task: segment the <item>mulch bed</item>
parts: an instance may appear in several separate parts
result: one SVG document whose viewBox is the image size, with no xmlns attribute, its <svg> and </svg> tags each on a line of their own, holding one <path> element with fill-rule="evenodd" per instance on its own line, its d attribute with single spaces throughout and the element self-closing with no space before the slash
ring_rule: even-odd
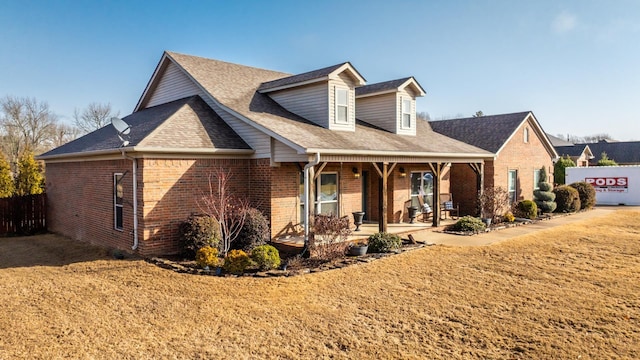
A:
<svg viewBox="0 0 640 360">
<path fill-rule="evenodd" d="M 195 261 L 176 258 L 164 258 L 156 257 L 147 259 L 147 261 L 160 267 L 180 273 L 184 273 L 198 275 L 232 277 L 254 277 L 258 278 L 279 277 L 283 276 L 287 277 L 338 269 L 361 263 L 368 263 L 379 259 L 431 245 L 423 242 L 418 242 L 414 243 L 407 240 L 403 240 L 403 244 L 401 248 L 393 252 L 385 253 L 368 253 L 362 256 L 347 256 L 328 261 L 322 261 L 311 258 L 297 258 L 293 264 L 283 269 L 276 269 L 265 271 L 260 271 L 256 269 L 248 269 L 241 275 L 236 275 L 218 271 L 215 269 L 206 270 L 199 267 Z M 287 258 L 283 258 L 283 263 L 287 263 Z"/>
<path fill-rule="evenodd" d="M 514 222 L 510 223 L 506 222 L 498 224 L 493 224 L 481 232 L 465 231 L 457 231 L 444 229 L 437 232 L 440 232 L 450 234 L 468 236 L 476 235 L 493 231 L 502 230 L 508 228 L 526 225 L 531 224 L 564 216 L 575 214 L 575 213 L 560 213 L 544 214 L 539 216 L 535 219 L 516 218 Z"/>
</svg>

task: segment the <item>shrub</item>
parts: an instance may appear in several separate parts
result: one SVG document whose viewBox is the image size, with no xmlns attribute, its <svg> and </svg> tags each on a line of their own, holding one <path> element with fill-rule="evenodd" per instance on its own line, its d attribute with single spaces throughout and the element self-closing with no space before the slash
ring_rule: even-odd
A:
<svg viewBox="0 0 640 360">
<path fill-rule="evenodd" d="M 15 186 L 9 163 L 5 160 L 4 155 L 0 151 L 0 198 L 10 197 L 14 194 Z"/>
<path fill-rule="evenodd" d="M 15 194 L 20 196 L 40 194 L 44 192 L 44 178 L 41 167 L 36 161 L 32 152 L 25 152 L 20 158 L 17 164 L 17 174 L 15 178 Z"/>
<path fill-rule="evenodd" d="M 616 161 L 612 159 L 610 159 L 606 153 L 607 152 L 602 152 L 601 154 L 601 158 L 598 160 L 597 165 L 598 166 L 616 166 L 618 165 Z"/>
<path fill-rule="evenodd" d="M 224 263 L 223 267 L 225 271 L 234 274 L 242 274 L 247 267 L 252 263 L 248 255 L 242 250 L 231 250 L 224 259 Z"/>
<path fill-rule="evenodd" d="M 205 246 L 197 250 L 195 259 L 197 264 L 202 268 L 209 267 L 215 267 L 219 266 L 219 262 L 218 255 L 219 254 L 218 249 L 210 246 Z"/>
<path fill-rule="evenodd" d="M 454 231 L 473 232 L 480 232 L 485 230 L 486 226 L 484 222 L 480 219 L 472 216 L 466 216 L 462 217 L 454 224 L 449 228 Z"/>
<path fill-rule="evenodd" d="M 270 245 L 261 245 L 254 248 L 251 253 L 251 259 L 260 269 L 265 270 L 273 269 L 279 267 L 281 263 L 281 261 L 278 250 L 274 247 Z"/>
<path fill-rule="evenodd" d="M 556 202 L 558 205 L 556 212 L 574 212 L 579 210 L 581 206 L 579 194 L 577 190 L 571 186 L 563 185 L 553 190 L 556 195 Z"/>
<path fill-rule="evenodd" d="M 401 239 L 398 235 L 385 232 L 379 232 L 368 237 L 368 252 L 379 253 L 384 253 L 401 248 L 402 243 Z"/>
<path fill-rule="evenodd" d="M 507 211 L 503 216 L 504 220 L 508 222 L 513 222 L 515 221 L 515 217 L 511 211 Z"/>
<path fill-rule="evenodd" d="M 351 233 L 348 216 L 338 217 L 332 214 L 328 215 L 317 215 L 314 217 L 313 234 L 309 240 L 309 250 L 312 257 L 322 260 L 329 260 L 344 256 L 347 246 L 346 240 Z"/>
<path fill-rule="evenodd" d="M 537 216 L 537 212 L 538 208 L 535 202 L 531 200 L 523 200 L 519 202 L 518 202 L 516 206 L 518 215 L 521 217 L 531 219 L 535 219 Z"/>
<path fill-rule="evenodd" d="M 205 246 L 209 246 L 218 248 L 220 243 L 220 227 L 218 222 L 213 218 L 209 216 L 203 216 L 191 215 L 180 227 L 180 239 L 184 254 L 190 257 L 194 256 L 197 250 Z"/>
<path fill-rule="evenodd" d="M 577 165 L 567 156 L 561 158 L 554 164 L 554 182 L 557 184 L 564 185 L 565 183 L 566 167 L 574 167 Z"/>
<path fill-rule="evenodd" d="M 596 193 L 594 187 L 590 184 L 586 182 L 582 181 L 580 182 L 576 182 L 569 185 L 578 191 L 579 196 L 580 200 L 580 209 L 590 209 L 595 206 L 596 200 Z"/>
<path fill-rule="evenodd" d="M 540 177 L 537 184 L 538 185 L 538 189 L 534 191 L 535 202 L 538 208 L 544 213 L 552 213 L 556 209 L 557 205 L 554 200 L 555 200 L 555 194 L 551 191 L 552 185 L 547 182 L 547 174 L 544 165 L 540 170 Z"/>
<path fill-rule="evenodd" d="M 251 208 L 247 210 L 242 228 L 237 238 L 231 245 L 233 249 L 241 249 L 247 252 L 256 247 L 267 243 L 270 239 L 270 231 L 268 221 L 259 209 Z"/>
</svg>

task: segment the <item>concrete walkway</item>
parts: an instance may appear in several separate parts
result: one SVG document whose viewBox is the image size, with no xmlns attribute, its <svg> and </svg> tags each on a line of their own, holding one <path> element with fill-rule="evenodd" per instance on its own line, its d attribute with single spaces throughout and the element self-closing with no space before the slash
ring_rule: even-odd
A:
<svg viewBox="0 0 640 360">
<path fill-rule="evenodd" d="M 598 206 L 592 210 L 575 214 L 563 216 L 559 216 L 548 220 L 543 220 L 536 223 L 513 227 L 494 231 L 478 235 L 468 236 L 457 235 L 431 231 L 420 231 L 412 234 L 416 241 L 423 241 L 429 244 L 445 245 L 452 246 L 480 246 L 492 244 L 520 236 L 566 224 L 602 217 L 612 213 L 617 210 L 639 210 L 640 207 L 634 206 Z"/>
</svg>

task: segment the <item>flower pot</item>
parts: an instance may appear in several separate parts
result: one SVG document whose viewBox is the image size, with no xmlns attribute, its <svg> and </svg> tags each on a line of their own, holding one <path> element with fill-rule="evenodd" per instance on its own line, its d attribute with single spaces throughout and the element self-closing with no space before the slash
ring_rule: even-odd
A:
<svg viewBox="0 0 640 360">
<path fill-rule="evenodd" d="M 415 223 L 415 220 L 417 216 L 419 209 L 417 206 L 410 206 L 408 207 L 407 208 L 408 212 L 408 216 L 410 220 L 409 224 L 410 223 L 411 224 Z"/>
<path fill-rule="evenodd" d="M 483 223 L 484 223 L 487 228 L 490 227 L 492 220 L 491 218 L 482 218 Z"/>
<path fill-rule="evenodd" d="M 359 227 L 361 226 L 363 222 L 363 218 L 365 214 L 365 212 L 353 212 L 354 222 L 355 226 L 356 224 L 356 229 L 353 231 L 360 231 Z"/>
<path fill-rule="evenodd" d="M 368 245 L 352 245 L 349 249 L 349 254 L 353 256 L 361 256 L 366 254 L 368 249 Z"/>
</svg>

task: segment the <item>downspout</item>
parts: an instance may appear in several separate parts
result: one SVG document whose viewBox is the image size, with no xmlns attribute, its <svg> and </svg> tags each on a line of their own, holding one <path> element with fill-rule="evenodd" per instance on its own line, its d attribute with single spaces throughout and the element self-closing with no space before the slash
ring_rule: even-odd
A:
<svg viewBox="0 0 640 360">
<path fill-rule="evenodd" d="M 303 253 L 306 249 L 308 244 L 309 236 L 309 224 L 310 202 L 309 195 L 310 191 L 309 174 L 309 169 L 316 165 L 320 163 L 320 153 L 316 153 L 314 160 L 305 165 L 304 170 L 304 197 L 305 201 L 304 206 L 304 248 Z"/>
<path fill-rule="evenodd" d="M 132 250 L 137 250 L 139 242 L 138 237 L 138 231 L 137 204 L 138 206 L 137 197 L 137 158 L 127 156 L 124 149 L 121 149 L 123 157 L 132 161 L 133 200 L 133 230 L 134 240 Z"/>
</svg>

